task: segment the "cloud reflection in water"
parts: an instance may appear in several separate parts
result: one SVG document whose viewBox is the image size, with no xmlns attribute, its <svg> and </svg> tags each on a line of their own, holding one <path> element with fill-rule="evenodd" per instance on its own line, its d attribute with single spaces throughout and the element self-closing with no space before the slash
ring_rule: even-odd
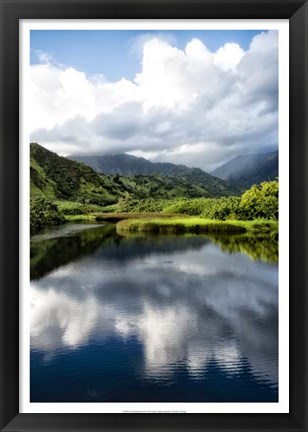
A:
<svg viewBox="0 0 308 432">
<path fill-rule="evenodd" d="M 185 367 L 193 379 L 202 379 L 209 365 L 215 363 L 227 374 L 239 374 L 244 364 L 261 380 L 277 385 L 277 325 L 278 277 L 277 266 L 250 260 L 247 256 L 240 254 L 227 254 L 206 240 L 190 243 L 186 237 L 183 249 L 169 247 L 173 240 L 165 239 L 166 252 L 148 247 L 140 248 L 140 239 L 119 245 L 120 253 L 116 254 L 114 245 L 101 247 L 92 255 L 66 265 L 31 283 L 31 348 L 45 353 L 47 359 L 69 350 L 73 350 L 93 342 L 101 342 L 116 335 L 126 342 L 135 337 L 143 346 L 143 376 L 148 379 L 168 379 L 177 369 Z"/>
</svg>

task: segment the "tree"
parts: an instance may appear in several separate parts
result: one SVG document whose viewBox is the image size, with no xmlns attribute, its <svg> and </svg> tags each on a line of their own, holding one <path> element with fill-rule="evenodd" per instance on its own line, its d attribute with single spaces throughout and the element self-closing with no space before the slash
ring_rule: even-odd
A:
<svg viewBox="0 0 308 432">
<path fill-rule="evenodd" d="M 279 185 L 277 180 L 269 182 L 263 182 L 259 185 L 254 185 L 242 195 L 239 207 L 239 214 L 240 218 L 251 220 L 257 218 L 261 218 L 278 220 L 278 207 Z"/>
<path fill-rule="evenodd" d="M 35 198 L 32 198 L 30 202 L 30 229 L 32 234 L 38 231 L 46 226 L 58 225 L 65 222 L 65 218 L 59 211 L 57 205 L 48 200 L 43 197 L 39 197 Z"/>
</svg>

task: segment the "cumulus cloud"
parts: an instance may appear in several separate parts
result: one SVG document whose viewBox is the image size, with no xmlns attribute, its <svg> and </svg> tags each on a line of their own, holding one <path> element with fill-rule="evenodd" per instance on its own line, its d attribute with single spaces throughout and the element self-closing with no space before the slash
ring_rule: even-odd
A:
<svg viewBox="0 0 308 432">
<path fill-rule="evenodd" d="M 214 63 L 224 70 L 228 70 L 232 69 L 234 70 L 244 55 L 245 53 L 239 45 L 235 43 L 226 43 L 224 46 L 218 49 L 214 56 Z"/>
<path fill-rule="evenodd" d="M 264 151 L 278 145 L 278 32 L 269 30 L 254 37 L 248 50 L 244 51 L 238 44 L 228 43 L 212 53 L 199 39 L 192 39 L 183 50 L 178 48 L 170 41 L 159 37 L 145 38 L 143 45 L 140 71 L 131 82 L 124 78 L 116 82 L 108 82 L 103 75 L 89 76 L 83 72 L 52 62 L 45 52 L 42 58 L 42 64 L 31 65 L 30 99 L 29 116 L 32 141 L 36 141 L 61 154 L 77 152 L 93 152 L 106 153 L 127 152 L 156 160 L 167 161 L 201 167 L 209 171 L 222 162 L 238 154 Z"/>
</svg>

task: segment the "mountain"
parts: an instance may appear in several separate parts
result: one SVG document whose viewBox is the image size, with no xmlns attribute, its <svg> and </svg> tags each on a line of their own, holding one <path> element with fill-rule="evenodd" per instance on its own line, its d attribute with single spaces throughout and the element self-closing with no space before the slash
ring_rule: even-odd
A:
<svg viewBox="0 0 308 432">
<path fill-rule="evenodd" d="M 215 197 L 227 195 L 234 195 L 237 191 L 234 187 L 230 186 L 224 181 L 205 173 L 200 169 L 179 168 L 187 171 L 187 174 L 165 176 L 160 174 L 132 175 L 123 176 L 118 174 L 106 174 L 97 172 L 87 165 L 60 156 L 33 142 L 30 146 L 30 175 L 31 197 L 44 197 L 53 200 L 71 201 L 106 206 L 128 198 L 138 199 L 149 198 L 164 198 L 169 199 L 181 197 L 193 198 L 198 197 Z"/>
<path fill-rule="evenodd" d="M 113 180 L 112 176 L 100 175 L 89 167 L 83 164 L 69 160 L 54 153 L 35 143 L 30 143 L 30 185 L 31 197 L 37 196 L 41 196 L 53 199 L 87 202 L 99 205 L 108 205 L 117 202 L 119 198 L 124 197 L 126 191 Z"/>
<path fill-rule="evenodd" d="M 239 190 L 225 181 L 207 173 L 198 168 L 190 168 L 186 166 L 169 163 L 151 162 L 143 158 L 125 154 L 115 154 L 113 155 L 70 155 L 69 159 L 83 163 L 92 168 L 98 173 L 115 174 L 125 176 L 163 176 L 167 182 L 174 181 L 176 189 L 181 182 L 185 188 L 191 186 L 191 196 L 198 197 L 196 196 L 215 197 L 233 195 L 239 194 Z"/>
<path fill-rule="evenodd" d="M 274 180 L 278 175 L 278 151 L 268 153 L 240 155 L 219 167 L 211 173 L 211 174 L 229 182 L 243 189 L 247 189 L 254 184 L 257 184 L 267 180 Z"/>
</svg>

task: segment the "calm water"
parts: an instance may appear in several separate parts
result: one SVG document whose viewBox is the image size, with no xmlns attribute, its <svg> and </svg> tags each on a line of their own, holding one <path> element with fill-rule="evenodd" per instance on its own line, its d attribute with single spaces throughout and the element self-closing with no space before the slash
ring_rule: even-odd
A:
<svg viewBox="0 0 308 432">
<path fill-rule="evenodd" d="M 31 247 L 31 402 L 117 402 L 178 401 L 227 402 L 278 401 L 278 295 L 277 240 L 266 237 L 261 238 L 237 237 L 208 238 L 201 236 L 151 237 L 127 238 L 116 235 L 114 225 L 68 225 L 32 238 Z"/>
</svg>

